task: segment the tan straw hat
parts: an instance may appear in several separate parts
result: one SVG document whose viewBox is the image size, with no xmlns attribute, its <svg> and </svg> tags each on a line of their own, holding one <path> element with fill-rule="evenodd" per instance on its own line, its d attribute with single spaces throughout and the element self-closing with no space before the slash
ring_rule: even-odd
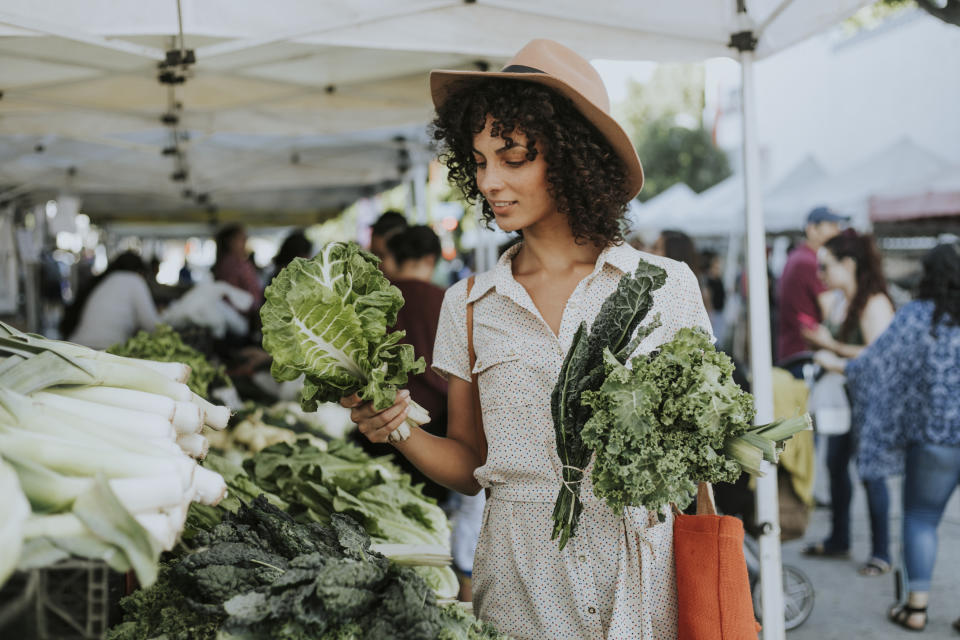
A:
<svg viewBox="0 0 960 640">
<path fill-rule="evenodd" d="M 457 90 L 461 83 L 470 79 L 502 78 L 538 83 L 549 87 L 571 100 L 576 108 L 600 131 L 627 167 L 630 200 L 640 192 L 643 182 L 643 170 L 634 146 L 628 135 L 610 114 L 609 98 L 600 75 L 590 63 L 572 50 L 556 42 L 545 39 L 535 39 L 524 46 L 506 65 L 500 72 L 437 70 L 430 72 L 430 83 L 433 103 L 438 109 L 451 93 Z"/>
</svg>

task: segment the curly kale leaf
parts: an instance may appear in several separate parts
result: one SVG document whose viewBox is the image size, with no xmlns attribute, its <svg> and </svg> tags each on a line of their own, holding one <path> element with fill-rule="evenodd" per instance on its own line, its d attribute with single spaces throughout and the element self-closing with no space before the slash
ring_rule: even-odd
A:
<svg viewBox="0 0 960 640">
<path fill-rule="evenodd" d="M 733 382 L 733 362 L 725 355 L 715 350 L 708 335 L 700 329 L 683 328 L 655 353 L 634 358 L 629 369 L 623 365 L 608 351 L 605 356 L 605 381 L 598 391 L 584 393 L 583 399 L 593 412 L 583 430 L 583 441 L 596 452 L 592 478 L 595 494 L 606 501 L 618 514 L 627 506 L 642 506 L 655 511 L 672 502 L 682 509 L 693 500 L 698 482 L 735 481 L 741 472 L 740 464 L 724 455 L 724 446 L 728 439 L 741 435 L 750 429 L 754 413 L 752 398 Z"/>
</svg>

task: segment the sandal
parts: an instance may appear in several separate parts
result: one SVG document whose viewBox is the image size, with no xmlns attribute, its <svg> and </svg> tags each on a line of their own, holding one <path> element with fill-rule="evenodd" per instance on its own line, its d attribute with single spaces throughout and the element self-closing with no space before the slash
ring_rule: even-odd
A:
<svg viewBox="0 0 960 640">
<path fill-rule="evenodd" d="M 907 605 L 896 605 L 888 611 L 888 619 L 895 624 L 903 628 L 911 631 L 920 632 L 924 631 L 927 623 L 927 607 L 914 607 Z M 913 616 L 919 614 L 923 614 L 923 623 L 918 627 L 910 624 L 910 620 Z"/>
<path fill-rule="evenodd" d="M 870 558 L 867 562 L 858 569 L 858 574 L 867 577 L 874 577 L 883 575 L 887 573 L 891 570 L 891 566 L 889 562 L 878 558 Z"/>
<path fill-rule="evenodd" d="M 849 549 L 841 550 L 833 550 L 826 547 L 825 543 L 820 542 L 810 544 L 803 548 L 802 553 L 803 555 L 812 557 L 835 558 L 849 558 L 850 554 Z"/>
</svg>

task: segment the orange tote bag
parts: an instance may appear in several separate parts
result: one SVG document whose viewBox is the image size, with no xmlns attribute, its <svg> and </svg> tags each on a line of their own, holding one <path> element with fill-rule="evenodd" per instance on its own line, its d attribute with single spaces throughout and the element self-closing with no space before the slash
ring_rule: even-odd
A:
<svg viewBox="0 0 960 640">
<path fill-rule="evenodd" d="M 679 615 L 678 640 L 757 640 L 760 627 L 754 616 L 747 568 L 743 551 L 744 528 L 741 521 L 731 516 L 717 516 L 713 502 L 711 488 L 706 482 L 698 485 L 697 515 L 676 514 L 674 524 L 674 549 Z"/>
</svg>

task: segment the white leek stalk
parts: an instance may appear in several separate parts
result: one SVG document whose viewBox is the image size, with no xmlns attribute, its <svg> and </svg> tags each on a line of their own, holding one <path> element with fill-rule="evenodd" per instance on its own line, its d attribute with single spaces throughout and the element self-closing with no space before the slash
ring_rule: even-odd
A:
<svg viewBox="0 0 960 640">
<path fill-rule="evenodd" d="M 135 433 L 147 438 L 173 438 L 174 426 L 171 421 L 151 413 L 101 404 L 74 397 L 42 392 L 34 392 L 31 397 L 40 403 L 87 419 L 118 430 L 125 431 L 135 429 Z"/>
<path fill-rule="evenodd" d="M 173 424 L 178 434 L 195 434 L 200 432 L 203 428 L 204 416 L 203 410 L 197 405 L 190 402 L 184 402 L 176 401 L 175 406 Z"/>
<path fill-rule="evenodd" d="M 201 466 L 196 466 L 195 483 L 196 494 L 194 501 L 207 505 L 214 506 L 218 504 L 226 495 L 227 491 L 227 486 L 222 476 Z"/>
<path fill-rule="evenodd" d="M 230 416 L 230 411 L 227 407 L 223 406 L 214 405 L 199 395 L 191 393 L 190 401 L 200 407 L 204 415 L 204 424 L 214 429 L 219 430 L 225 429 L 228 424 Z"/>
<path fill-rule="evenodd" d="M 193 458 L 200 460 L 205 458 L 209 450 L 209 444 L 206 438 L 199 434 L 195 434 L 182 435 L 178 436 L 176 440 L 178 446 L 188 455 Z"/>
<path fill-rule="evenodd" d="M 23 529 L 30 514 L 30 507 L 26 497 L 21 489 L 18 477 L 14 470 L 0 458 L 0 495 L 4 496 L 0 502 L 0 585 L 4 584 L 7 579 L 16 567 L 22 546 L 23 536 Z"/>
<path fill-rule="evenodd" d="M 175 419 L 177 405 L 175 401 L 165 396 L 138 390 L 104 386 L 72 386 L 68 387 L 50 387 L 43 391 L 106 405 L 152 413 L 171 421 Z"/>
<path fill-rule="evenodd" d="M 449 549 L 441 545 L 419 544 L 375 543 L 370 546 L 372 550 L 385 556 L 397 565 L 410 566 L 424 566 L 445 567 L 451 565 L 452 559 Z"/>
</svg>

